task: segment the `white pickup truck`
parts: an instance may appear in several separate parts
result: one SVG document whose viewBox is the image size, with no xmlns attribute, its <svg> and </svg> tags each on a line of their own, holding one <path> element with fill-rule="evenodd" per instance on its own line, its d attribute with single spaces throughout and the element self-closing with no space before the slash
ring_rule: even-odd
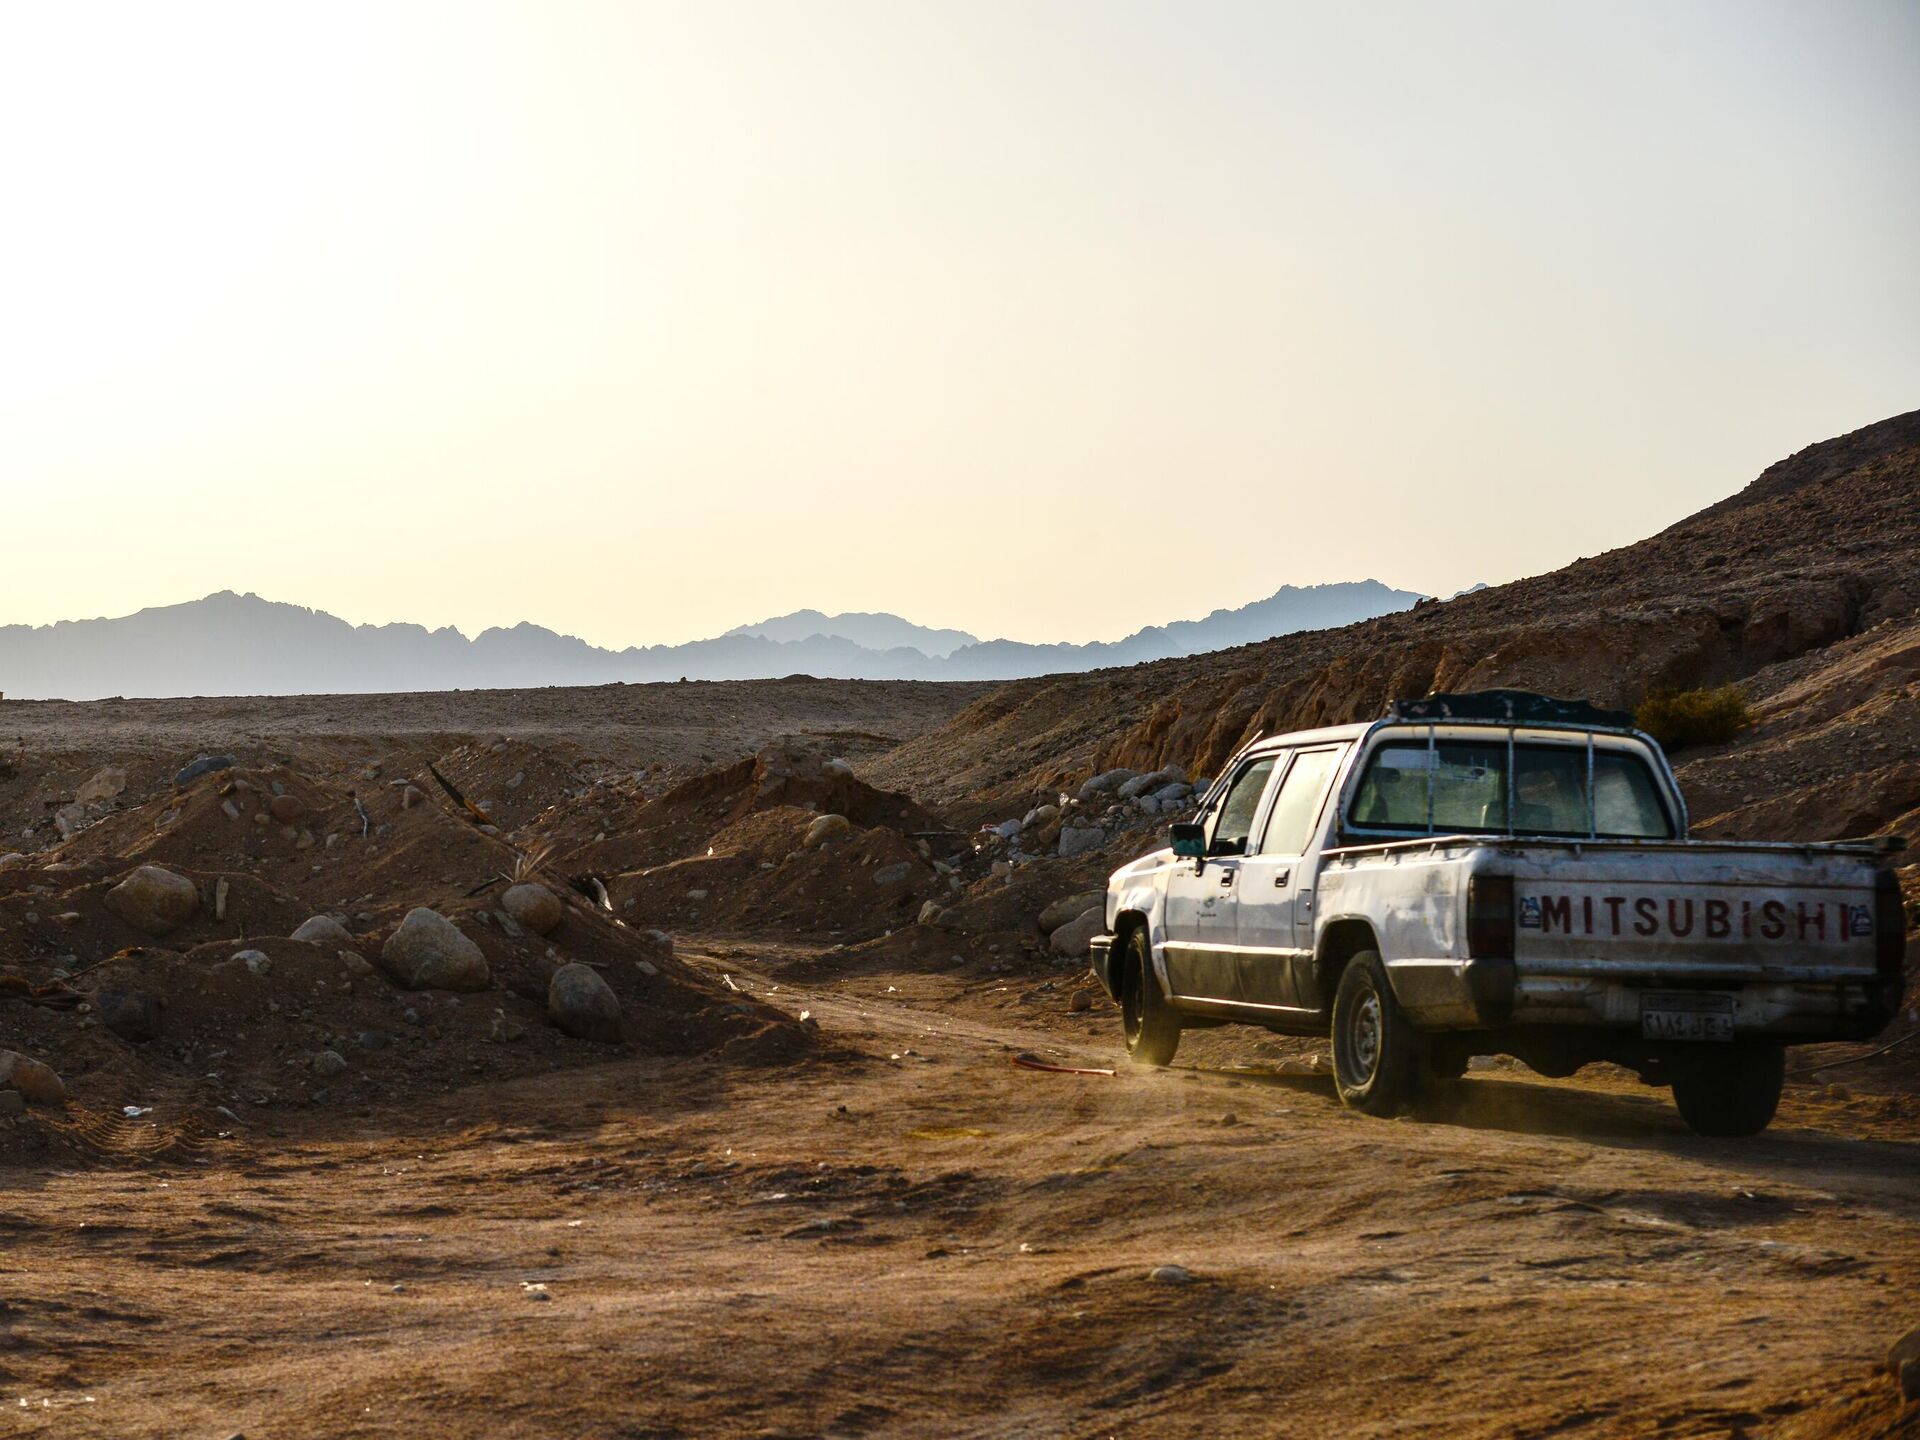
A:
<svg viewBox="0 0 1920 1440">
<path fill-rule="evenodd" d="M 1702 1135 L 1754 1135 L 1771 1121 L 1782 1089 L 1786 1044 L 1873 1037 L 1897 1012 L 1904 988 L 1905 932 L 1901 895 L 1886 859 L 1900 842 L 1766 843 L 1690 841 L 1686 808 L 1663 751 L 1624 714 L 1508 690 L 1399 702 L 1382 721 L 1263 738 L 1243 748 L 1206 793 L 1195 821 L 1171 826 L 1170 845 L 1113 873 L 1106 897 L 1106 932 L 1093 941 L 1093 968 L 1122 1008 L 1126 1048 L 1138 1062 L 1167 1064 L 1185 1028 L 1241 1021 L 1284 1033 L 1331 1034 L 1335 1084 L 1344 1103 L 1377 1115 L 1411 1107 L 1429 1086 L 1459 1078 L 1473 1054 L 1508 1054 L 1552 1077 L 1604 1059 L 1632 1068 L 1649 1084 L 1670 1084 L 1683 1119 Z"/>
</svg>

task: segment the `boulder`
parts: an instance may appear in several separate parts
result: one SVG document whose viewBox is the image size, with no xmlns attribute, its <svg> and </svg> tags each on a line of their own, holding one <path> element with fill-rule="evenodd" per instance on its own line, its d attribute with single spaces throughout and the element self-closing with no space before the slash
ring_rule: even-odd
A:
<svg viewBox="0 0 1920 1440">
<path fill-rule="evenodd" d="M 1090 940 L 1104 930 L 1104 905 L 1087 910 L 1074 920 L 1054 930 L 1049 939 L 1049 947 L 1055 955 L 1072 958 L 1080 958 L 1088 955 Z"/>
<path fill-rule="evenodd" d="M 93 1014 L 105 1028 L 124 1039 L 137 1043 L 155 1039 L 161 1032 L 163 1021 L 163 1000 L 154 994 L 134 989 L 110 988 L 97 991 L 92 999 Z"/>
<path fill-rule="evenodd" d="M 273 819 L 283 824 L 295 825 L 306 819 L 310 813 L 309 807 L 298 797 L 288 794 L 277 794 L 270 800 L 268 808 Z"/>
<path fill-rule="evenodd" d="M 1103 848 L 1107 840 L 1105 832 L 1095 827 L 1073 826 L 1064 826 L 1060 832 L 1058 851 L 1059 857 L 1068 858 Z"/>
<path fill-rule="evenodd" d="M 231 768 L 235 762 L 231 755 L 201 755 L 180 770 L 174 777 L 174 784 L 181 787 L 206 774 Z"/>
<path fill-rule="evenodd" d="M 179 927 L 195 915 L 200 903 L 198 890 L 193 881 L 158 866 L 144 865 L 139 867 L 106 894 L 105 901 L 108 909 L 135 928 L 152 937 L 160 937 Z"/>
<path fill-rule="evenodd" d="M 1168 767 L 1148 773 L 1137 775 L 1121 783 L 1116 789 L 1117 797 L 1122 800 L 1133 799 L 1172 784 L 1185 782 L 1184 772 L 1177 767 Z"/>
<path fill-rule="evenodd" d="M 871 879 L 876 886 L 889 886 L 903 882 L 911 876 L 913 869 L 912 862 L 903 860 L 874 870 Z"/>
<path fill-rule="evenodd" d="M 334 916 L 322 914 L 311 917 L 294 930 L 290 938 L 309 943 L 325 945 L 338 949 L 351 947 L 355 942 L 355 936 Z"/>
<path fill-rule="evenodd" d="M 127 773 L 123 767 L 107 766 L 98 771 L 78 788 L 75 797 L 76 802 L 82 805 L 104 804 L 120 795 L 127 787 Z"/>
<path fill-rule="evenodd" d="M 1164 808 L 1170 804 L 1176 804 L 1187 799 L 1193 795 L 1193 787 L 1184 782 L 1174 782 L 1151 791 L 1149 797 L 1160 804 Z"/>
<path fill-rule="evenodd" d="M 837 836 L 848 833 L 851 829 L 851 822 L 843 815 L 828 813 L 817 817 L 810 823 L 802 844 L 807 848 L 814 848 Z"/>
<path fill-rule="evenodd" d="M 565 907 L 559 898 L 543 884 L 525 882 L 510 886 L 501 897 L 501 908 L 519 924 L 536 934 L 545 935 L 560 925 L 565 916 Z"/>
<path fill-rule="evenodd" d="M 621 1006 L 611 988 L 593 967 L 580 963 L 571 963 L 558 968 L 549 984 L 547 1005 L 550 1022 L 572 1037 L 613 1043 L 621 1039 Z"/>
<path fill-rule="evenodd" d="M 0 1088 L 9 1088 L 18 1093 L 30 1105 L 61 1105 L 66 1100 L 66 1087 L 57 1074 L 43 1063 L 10 1050 L 0 1050 Z"/>
<path fill-rule="evenodd" d="M 406 988 L 475 991 L 487 988 L 491 981 L 489 966 L 481 949 L 451 922 L 428 907 L 411 910 L 383 947 L 379 963 L 396 981 Z"/>
<path fill-rule="evenodd" d="M 1121 785 L 1137 776 L 1139 772 L 1126 768 L 1116 768 L 1093 776 L 1079 787 L 1077 797 L 1083 801 L 1110 794 L 1118 790 Z"/>
<path fill-rule="evenodd" d="M 1038 926 L 1043 933 L 1048 934 L 1082 915 L 1091 907 L 1100 907 L 1104 910 L 1105 891 L 1101 890 L 1089 890 L 1057 900 L 1042 910 L 1038 917 Z"/>
<path fill-rule="evenodd" d="M 1889 1348 L 1886 1365 L 1906 1400 L 1920 1400 L 1920 1324 L 1910 1329 Z"/>
<path fill-rule="evenodd" d="M 1009 819 L 992 827 L 993 833 L 1003 839 L 1013 839 L 1020 833 L 1023 827 L 1023 821 L 1019 819 Z"/>
<path fill-rule="evenodd" d="M 1044 803 L 1029 811 L 1023 819 L 1021 825 L 1022 830 L 1038 827 L 1043 827 L 1059 817 L 1061 812 L 1059 806 L 1051 803 Z"/>
</svg>

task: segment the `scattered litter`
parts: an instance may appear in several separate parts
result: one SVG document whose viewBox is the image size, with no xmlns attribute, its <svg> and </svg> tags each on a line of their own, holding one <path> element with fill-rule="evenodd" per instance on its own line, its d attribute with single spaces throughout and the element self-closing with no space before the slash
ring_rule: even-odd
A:
<svg viewBox="0 0 1920 1440">
<path fill-rule="evenodd" d="M 128 1118 L 137 1118 L 152 1113 L 154 1107 L 150 1106 L 125 1105 L 123 1109 L 123 1115 Z"/>
</svg>

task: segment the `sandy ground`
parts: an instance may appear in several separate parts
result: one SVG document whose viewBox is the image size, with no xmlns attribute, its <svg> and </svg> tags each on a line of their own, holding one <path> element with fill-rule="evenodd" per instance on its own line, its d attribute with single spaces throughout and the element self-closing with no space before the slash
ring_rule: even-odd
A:
<svg viewBox="0 0 1920 1440">
<path fill-rule="evenodd" d="M 461 1091 L 355 1120 L 297 1114 L 223 1135 L 169 1131 L 167 1116 L 74 1119 L 110 1157 L 92 1168 L 0 1168 L 0 1392 L 13 1433 L 68 1436 L 1115 1436 L 1119 1435 L 1802 1436 L 1920 1434 L 1920 1407 L 1901 1408 L 1877 1360 L 1920 1305 L 1920 1119 L 1904 1099 L 1794 1090 L 1773 1130 L 1753 1141 L 1704 1141 L 1685 1132 L 1664 1094 L 1593 1076 L 1561 1083 L 1478 1072 L 1445 1120 L 1378 1122 L 1340 1109 L 1325 1079 L 1245 1066 L 1258 1032 L 1199 1035 L 1167 1072 L 1126 1067 L 1111 1006 L 1069 1014 L 1070 979 L 869 973 L 825 981 L 772 945 L 683 943 L 696 965 L 822 1022 L 823 1052 L 800 1066 L 752 1069 L 645 1058 Z M 1016 1052 L 1119 1070 L 1112 1077 L 1035 1073 L 1009 1063 Z"/>
<path fill-rule="evenodd" d="M 331 742 L 350 748 L 403 747 L 411 740 L 444 748 L 449 737 L 485 735 L 578 745 L 611 764 L 691 766 L 752 752 L 778 735 L 797 734 L 829 741 L 849 756 L 878 753 L 945 721 L 994 685 L 963 683 L 824 681 L 801 679 L 371 695 L 108 700 L 92 702 L 0 700 L 0 758 L 9 744 L 34 752 L 82 752 L 103 757 L 214 751 L 313 750 Z"/>
</svg>

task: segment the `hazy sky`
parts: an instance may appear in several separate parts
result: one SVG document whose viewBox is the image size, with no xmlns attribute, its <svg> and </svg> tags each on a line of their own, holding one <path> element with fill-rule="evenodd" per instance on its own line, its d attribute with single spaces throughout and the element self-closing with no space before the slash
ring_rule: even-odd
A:
<svg viewBox="0 0 1920 1440">
<path fill-rule="evenodd" d="M 231 587 L 370 619 L 481 627 L 529 619 L 609 645 L 683 640 L 798 607 L 872 609 L 1029 640 L 1104 638 L 1302 583 L 1368 577 L 1435 592 L 1532 573 L 1640 537 L 1725 494 L 1800 445 L 1920 405 L 1920 4 L 1291 4 L 673 3 L 90 5 L 67 1 L 0 8 L 0 623 L 114 614 Z"/>
</svg>

